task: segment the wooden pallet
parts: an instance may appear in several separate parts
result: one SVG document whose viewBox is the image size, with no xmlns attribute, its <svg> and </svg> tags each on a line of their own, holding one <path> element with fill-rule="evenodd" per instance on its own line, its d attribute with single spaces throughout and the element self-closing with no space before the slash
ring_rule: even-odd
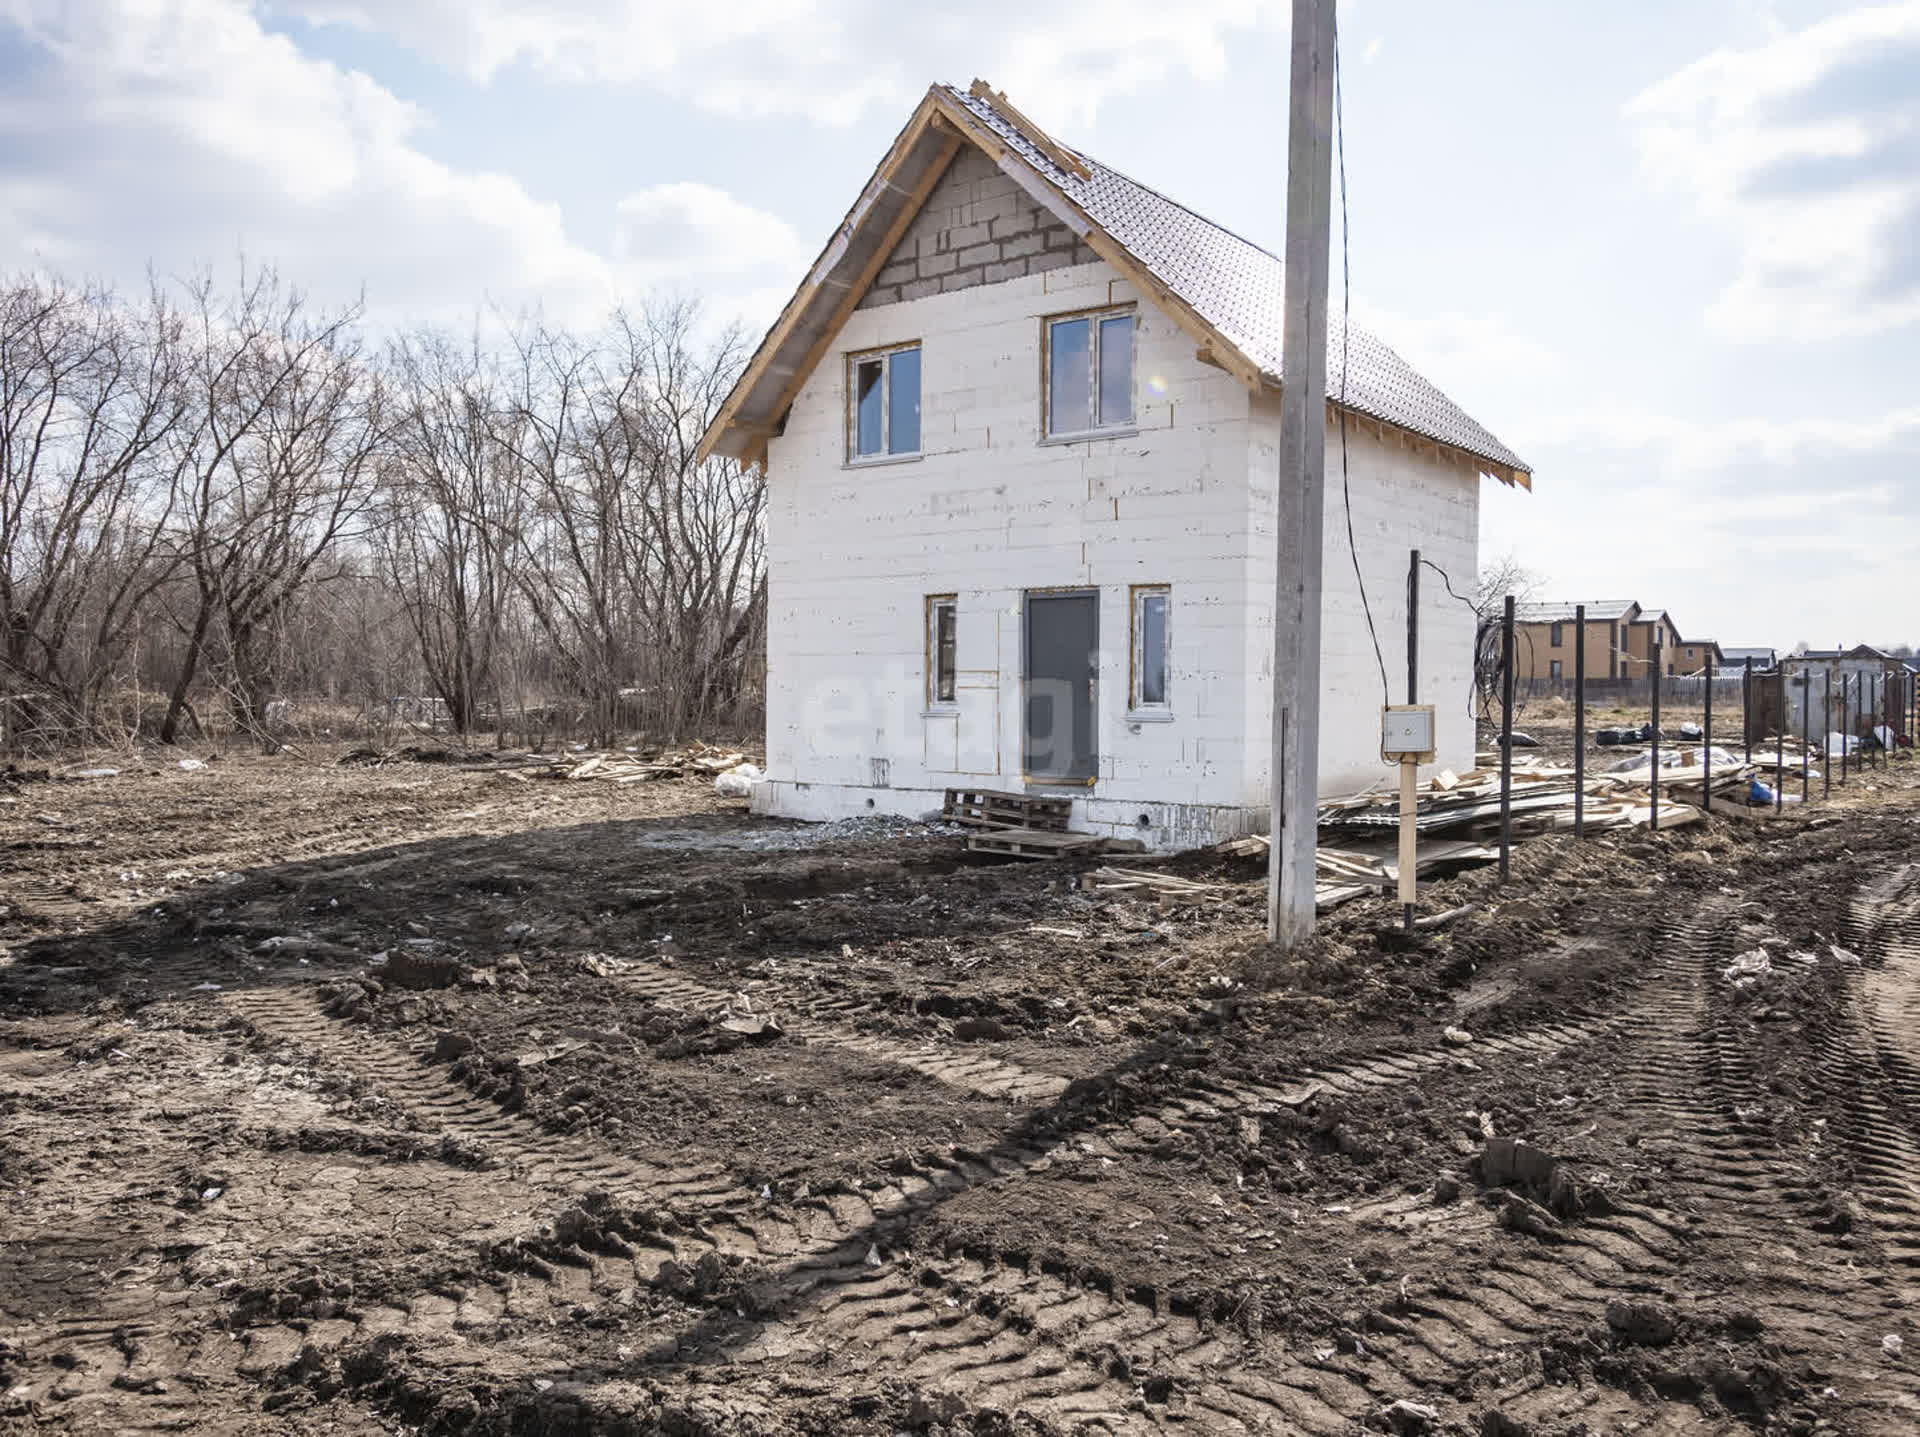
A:
<svg viewBox="0 0 1920 1437">
<path fill-rule="evenodd" d="M 1072 800 L 993 791 L 949 789 L 945 794 L 943 818 L 965 826 L 986 829 L 1021 829 L 1060 832 L 1067 831 Z"/>
<path fill-rule="evenodd" d="M 1019 828 L 997 828 L 970 834 L 966 841 L 967 851 L 997 854 L 1032 859 L 1052 859 L 1070 855 L 1102 851 L 1109 841 L 1098 835 Z"/>
</svg>

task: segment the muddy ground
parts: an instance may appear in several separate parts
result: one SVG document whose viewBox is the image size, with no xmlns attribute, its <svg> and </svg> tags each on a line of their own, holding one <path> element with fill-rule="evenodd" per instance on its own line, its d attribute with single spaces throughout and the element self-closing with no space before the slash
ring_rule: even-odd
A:
<svg viewBox="0 0 1920 1437">
<path fill-rule="evenodd" d="M 1782 820 L 1527 842 L 1504 888 L 1484 869 L 1434 884 L 1422 906 L 1468 914 L 1408 940 L 1384 898 L 1340 908 L 1305 957 L 1268 958 L 1257 864 L 1194 854 L 1166 866 L 1219 887 L 1171 902 L 1080 886 L 1081 865 L 970 861 L 954 834 L 887 822 L 813 830 L 755 820 L 701 783 L 518 782 L 478 768 L 230 759 L 193 773 L 160 763 L 87 783 L 16 776 L 0 798 L 0 1431 L 808 1434 L 1149 1432 L 1904 1433 L 1920 1430 L 1920 937 L 1920 764 L 1899 764 Z"/>
</svg>

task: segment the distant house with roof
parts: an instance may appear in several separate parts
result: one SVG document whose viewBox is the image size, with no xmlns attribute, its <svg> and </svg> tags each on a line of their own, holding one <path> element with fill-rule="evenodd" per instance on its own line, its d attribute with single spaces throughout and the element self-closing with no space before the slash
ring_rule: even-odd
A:
<svg viewBox="0 0 1920 1437">
<path fill-rule="evenodd" d="M 978 81 L 971 91 L 932 86 L 767 336 L 701 442 L 702 450 L 765 466 L 768 500 L 767 780 L 755 790 L 759 811 L 810 819 L 929 811 L 947 788 L 1005 788 L 1071 797 L 1074 826 L 1177 848 L 1267 826 L 1283 302 L 1281 259 L 1150 188 L 1054 140 Z M 1319 780 L 1324 791 L 1380 776 L 1380 667 L 1403 674 L 1408 552 L 1417 547 L 1462 590 L 1476 574 L 1481 476 L 1528 486 L 1529 466 L 1383 343 L 1329 321 Z M 1440 763 L 1471 767 L 1474 618 L 1431 578 L 1420 587 L 1421 696 L 1436 705 Z"/>
<path fill-rule="evenodd" d="M 1643 610 L 1624 628 L 1621 677 L 1633 679 L 1644 679 L 1655 672 L 1655 646 L 1658 645 L 1658 674 L 1667 677 L 1682 671 L 1676 653 L 1682 642 L 1679 630 L 1666 610 Z"/>
<path fill-rule="evenodd" d="M 1723 667 L 1732 670 L 1746 667 L 1750 663 L 1752 669 L 1757 672 L 1772 669 L 1777 662 L 1777 652 L 1774 648 L 1759 646 L 1726 646 L 1721 649 Z"/>
<path fill-rule="evenodd" d="M 1520 681 L 1572 681 L 1578 671 L 1576 663 L 1577 639 L 1576 615 L 1584 608 L 1586 639 L 1584 653 L 1586 678 L 1604 680 L 1622 677 L 1622 657 L 1626 652 L 1627 629 L 1641 618 L 1640 604 L 1630 600 L 1520 602 L 1515 609 L 1515 675 Z"/>
<path fill-rule="evenodd" d="M 1678 638 L 1677 633 L 1672 652 L 1672 662 L 1669 672 L 1685 675 L 1704 673 L 1710 659 L 1716 674 L 1726 668 L 1724 652 L 1716 641 L 1696 638 L 1690 639 Z"/>
</svg>

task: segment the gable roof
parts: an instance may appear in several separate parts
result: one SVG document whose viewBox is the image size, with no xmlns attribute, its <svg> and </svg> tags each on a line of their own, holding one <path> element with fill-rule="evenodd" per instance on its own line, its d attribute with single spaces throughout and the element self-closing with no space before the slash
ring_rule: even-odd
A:
<svg viewBox="0 0 1920 1437">
<path fill-rule="evenodd" d="M 1607 622 L 1621 620 L 1637 609 L 1637 602 L 1628 600 L 1591 600 L 1563 602 L 1528 602 L 1516 604 L 1516 623 L 1570 623 L 1575 621 L 1578 604 L 1584 602 L 1586 622 Z"/>
<path fill-rule="evenodd" d="M 1281 259 L 1143 185 L 1052 140 L 978 80 L 970 92 L 933 85 L 754 357 L 701 441 L 701 452 L 760 458 L 802 383 L 818 362 L 961 144 L 972 142 L 1194 336 L 1206 357 L 1254 388 L 1280 385 L 1284 300 Z M 1328 316 L 1327 391 L 1344 409 L 1433 440 L 1503 481 L 1530 487 L 1530 467 L 1378 338 Z"/>
</svg>

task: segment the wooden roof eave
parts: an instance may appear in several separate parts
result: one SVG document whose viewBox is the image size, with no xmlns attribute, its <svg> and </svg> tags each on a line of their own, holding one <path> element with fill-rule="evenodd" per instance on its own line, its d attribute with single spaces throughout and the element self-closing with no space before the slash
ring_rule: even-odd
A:
<svg viewBox="0 0 1920 1437">
<path fill-rule="evenodd" d="M 1343 409 L 1353 418 L 1396 432 L 1418 443 L 1431 446 L 1436 450 L 1474 468 L 1480 473 L 1507 484 L 1531 492 L 1532 471 L 1524 468 L 1498 462 L 1460 446 L 1450 444 L 1349 405 L 1342 406 L 1336 398 L 1328 397 L 1328 410 L 1338 412 Z M 1284 386 L 1279 377 L 1264 371 L 1260 379 L 1260 389 L 1277 397 Z M 1218 364 L 1212 352 L 1203 347 L 1196 357 L 1204 362 Z"/>
<path fill-rule="evenodd" d="M 749 360 L 738 381 L 700 440 L 696 457 L 703 462 L 716 453 L 764 465 L 766 444 L 781 416 L 866 285 L 844 284 L 853 301 L 836 307 L 834 319 L 808 349 L 781 392 L 785 398 L 757 422 L 742 422 L 741 410 L 761 386 L 822 291 L 830 285 L 856 231 L 888 188 L 900 189 L 896 179 L 929 129 L 943 123 L 931 89 L 911 116 L 764 339 Z M 933 167 L 937 179 L 957 146 L 944 147 L 945 160 Z M 910 216 L 919 206 L 910 198 L 902 213 Z M 879 250 L 881 265 L 890 250 Z"/>
</svg>

